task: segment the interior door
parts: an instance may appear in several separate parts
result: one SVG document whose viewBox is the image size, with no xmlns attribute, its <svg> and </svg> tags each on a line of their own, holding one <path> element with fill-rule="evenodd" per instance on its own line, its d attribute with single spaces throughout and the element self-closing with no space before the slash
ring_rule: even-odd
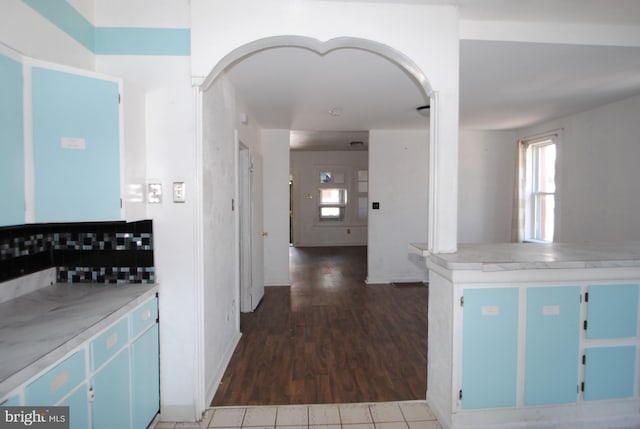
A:
<svg viewBox="0 0 640 429">
<path fill-rule="evenodd" d="M 251 242 L 252 240 L 251 251 L 252 255 L 251 260 L 252 279 L 251 284 L 251 311 L 255 310 L 264 295 L 264 246 L 263 242 L 266 237 L 266 233 L 262 230 L 264 226 L 263 217 L 263 159 L 261 154 L 255 153 L 251 153 L 251 213 L 252 225 Z"/>
</svg>

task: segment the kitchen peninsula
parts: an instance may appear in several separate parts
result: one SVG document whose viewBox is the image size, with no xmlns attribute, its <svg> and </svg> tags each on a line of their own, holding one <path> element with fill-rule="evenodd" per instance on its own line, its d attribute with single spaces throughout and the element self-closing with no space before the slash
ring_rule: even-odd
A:
<svg viewBox="0 0 640 429">
<path fill-rule="evenodd" d="M 425 244 L 411 244 L 409 250 L 424 257 L 429 273 L 428 402 L 444 428 L 501 427 L 571 428 L 640 427 L 640 343 L 638 314 L 640 279 L 640 243 L 611 243 L 563 244 L 463 244 L 452 254 L 429 254 Z"/>
</svg>

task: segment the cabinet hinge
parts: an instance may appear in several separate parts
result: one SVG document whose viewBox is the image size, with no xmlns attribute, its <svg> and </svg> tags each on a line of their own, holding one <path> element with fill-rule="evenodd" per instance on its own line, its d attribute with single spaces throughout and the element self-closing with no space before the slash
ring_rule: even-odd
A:
<svg viewBox="0 0 640 429">
<path fill-rule="evenodd" d="M 460 299 L 460 306 L 463 307 L 464 305 L 464 296 L 461 296 Z"/>
<path fill-rule="evenodd" d="M 583 323 L 583 329 L 586 330 L 587 330 L 587 321 L 586 319 Z"/>
<path fill-rule="evenodd" d="M 155 323 L 159 323 L 159 318 L 156 318 Z"/>
<path fill-rule="evenodd" d="M 123 201 L 121 197 L 120 199 L 120 206 L 121 210 L 123 206 Z"/>
<path fill-rule="evenodd" d="M 583 381 L 581 384 L 581 391 L 584 392 L 585 390 L 585 384 Z"/>
<path fill-rule="evenodd" d="M 459 390 L 459 400 L 462 400 L 463 395 L 462 394 L 462 390 Z"/>
<path fill-rule="evenodd" d="M 582 364 L 585 365 L 586 363 L 586 355 L 583 355 L 582 358 Z"/>
<path fill-rule="evenodd" d="M 118 94 L 118 104 L 121 104 L 121 94 Z"/>
<path fill-rule="evenodd" d="M 589 293 L 587 292 L 585 292 L 585 302 L 588 302 L 589 297 Z"/>
</svg>

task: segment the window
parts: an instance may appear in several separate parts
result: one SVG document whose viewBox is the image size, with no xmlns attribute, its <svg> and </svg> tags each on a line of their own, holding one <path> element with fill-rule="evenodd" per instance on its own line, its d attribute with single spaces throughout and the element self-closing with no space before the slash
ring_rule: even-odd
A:
<svg viewBox="0 0 640 429">
<path fill-rule="evenodd" d="M 555 214 L 555 194 L 556 190 L 555 181 L 556 143 L 552 137 L 525 142 L 525 241 L 553 242 Z"/>
<path fill-rule="evenodd" d="M 357 181 L 358 201 L 358 205 L 357 209 L 358 213 L 358 220 L 366 220 L 368 216 L 368 170 L 357 170 Z"/>
<path fill-rule="evenodd" d="M 319 191 L 320 195 L 319 202 L 319 217 L 320 221 L 340 221 L 344 220 L 347 201 L 347 190 L 343 188 L 321 188 Z"/>
</svg>

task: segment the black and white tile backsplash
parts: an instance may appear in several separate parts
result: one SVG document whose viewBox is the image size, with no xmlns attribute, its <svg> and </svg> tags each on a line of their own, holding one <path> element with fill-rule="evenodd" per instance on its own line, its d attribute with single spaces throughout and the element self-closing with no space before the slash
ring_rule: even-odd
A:
<svg viewBox="0 0 640 429">
<path fill-rule="evenodd" d="M 146 220 L 137 222 L 104 222 L 41 224 L 34 224 L 0 228 L 0 281 L 5 281 L 52 267 L 57 267 L 57 282 L 126 283 L 155 283 L 155 269 L 153 263 L 153 242 L 152 221 Z"/>
</svg>

